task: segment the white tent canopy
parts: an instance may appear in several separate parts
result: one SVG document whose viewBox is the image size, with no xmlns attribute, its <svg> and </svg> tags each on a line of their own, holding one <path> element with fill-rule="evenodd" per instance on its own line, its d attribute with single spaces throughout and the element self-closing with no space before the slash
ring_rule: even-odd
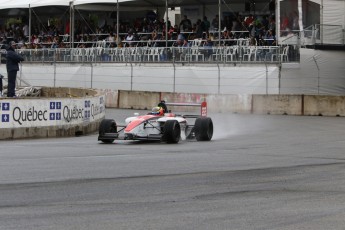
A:
<svg viewBox="0 0 345 230">
<path fill-rule="evenodd" d="M 29 8 L 45 6 L 50 6 L 54 5 L 59 6 L 69 6 L 71 2 L 76 6 L 78 5 L 91 4 L 106 4 L 104 3 L 112 4 L 116 4 L 117 2 L 122 3 L 126 6 L 139 7 L 153 6 L 154 7 L 165 7 L 166 3 L 170 6 L 175 6 L 198 5 L 218 5 L 220 0 L 148 0 L 150 1 L 144 0 L 0 0 L 0 9 L 21 8 Z M 244 0 L 232 0 L 228 2 L 232 4 L 237 3 L 244 3 Z M 269 0 L 256 0 L 256 3 L 261 2 L 266 2 Z"/>
<path fill-rule="evenodd" d="M 20 8 L 29 8 L 45 6 L 49 6 L 53 5 L 60 6 L 68 6 L 70 1 L 68 0 L 14 0 L 16 1 L 10 0 L 0 0 L 0 9 Z"/>
</svg>

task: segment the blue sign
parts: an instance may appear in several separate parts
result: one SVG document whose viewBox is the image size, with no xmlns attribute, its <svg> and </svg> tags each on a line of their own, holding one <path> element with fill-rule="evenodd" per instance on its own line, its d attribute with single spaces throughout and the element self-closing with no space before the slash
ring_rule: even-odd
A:
<svg viewBox="0 0 345 230">
<path fill-rule="evenodd" d="M 55 113 L 50 113 L 50 117 L 49 115 L 50 119 L 51 120 L 55 120 Z"/>
<path fill-rule="evenodd" d="M 56 110 L 54 109 L 60 110 L 61 108 L 61 102 L 50 102 L 50 109 L 52 110 Z"/>
<path fill-rule="evenodd" d="M 2 111 L 9 111 L 10 109 L 10 103 L 2 103 L 1 107 Z"/>
<path fill-rule="evenodd" d="M 2 114 L 1 119 L 2 117 L 1 121 L 2 119 L 2 122 L 9 122 L 10 119 L 9 114 Z"/>
<path fill-rule="evenodd" d="M 91 107 L 90 104 L 91 106 L 90 101 L 85 101 L 85 108 L 90 108 Z"/>
<path fill-rule="evenodd" d="M 55 118 L 56 116 L 56 120 L 61 120 L 61 113 L 56 113 Z"/>
<path fill-rule="evenodd" d="M 55 102 L 50 102 L 50 109 L 55 109 Z"/>
</svg>

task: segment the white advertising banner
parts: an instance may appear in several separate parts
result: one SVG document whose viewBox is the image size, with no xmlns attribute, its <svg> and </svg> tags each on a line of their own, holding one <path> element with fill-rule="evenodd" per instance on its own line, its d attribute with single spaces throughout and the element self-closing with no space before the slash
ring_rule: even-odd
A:
<svg viewBox="0 0 345 230">
<path fill-rule="evenodd" d="M 77 125 L 86 125 L 94 121 L 101 119 L 105 114 L 105 96 L 101 94 L 101 96 L 89 98 L 58 98 L 36 99 L 4 99 L 0 100 L 0 128 L 18 128 L 52 126 Z"/>
</svg>

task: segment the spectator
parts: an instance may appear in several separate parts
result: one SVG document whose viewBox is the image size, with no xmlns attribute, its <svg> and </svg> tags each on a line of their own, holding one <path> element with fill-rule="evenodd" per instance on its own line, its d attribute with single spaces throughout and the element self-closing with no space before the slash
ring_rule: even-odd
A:
<svg viewBox="0 0 345 230">
<path fill-rule="evenodd" d="M 276 39 L 274 34 L 272 30 L 268 30 L 264 38 L 266 42 L 266 43 L 268 46 L 272 46 L 276 45 Z"/>
<path fill-rule="evenodd" d="M 270 30 L 275 31 L 276 25 L 274 17 L 273 16 L 269 18 L 268 30 Z"/>
<path fill-rule="evenodd" d="M 233 41 L 232 40 L 233 38 L 232 33 L 225 28 L 225 29 L 223 32 L 222 30 L 221 39 L 224 39 L 224 45 L 233 45 Z"/>
<path fill-rule="evenodd" d="M 38 36 L 37 35 L 33 35 L 32 43 L 37 44 L 41 43 L 40 42 L 40 40 Z"/>
<path fill-rule="evenodd" d="M 26 37 L 30 36 L 29 35 L 29 26 L 26 24 L 25 24 L 22 29 L 23 31 L 23 35 Z"/>
<path fill-rule="evenodd" d="M 52 48 L 59 48 L 59 40 L 58 36 L 54 36 L 52 43 L 51 49 Z"/>
<path fill-rule="evenodd" d="M 200 19 L 198 19 L 196 25 L 194 33 L 195 33 L 195 38 L 202 38 L 203 34 L 202 23 Z"/>
<path fill-rule="evenodd" d="M 155 30 L 151 33 L 151 37 L 148 43 L 148 44 L 153 47 L 157 47 L 159 46 L 158 42 L 159 44 L 158 40 L 160 40 L 160 39 L 159 35 L 156 30 Z M 152 39 L 152 43 L 151 41 Z"/>
<path fill-rule="evenodd" d="M 8 76 L 8 86 L 7 97 L 16 97 L 15 92 L 16 83 L 17 71 L 19 70 L 19 66 L 18 63 L 21 63 L 19 62 L 24 61 L 23 57 L 22 57 L 15 52 L 16 43 L 13 41 L 11 41 L 9 46 L 7 50 L 6 59 L 6 65 Z"/>
<path fill-rule="evenodd" d="M 168 39 L 171 40 L 173 39 L 173 35 L 175 31 L 174 32 L 174 27 L 170 26 L 169 30 L 168 31 Z"/>
<path fill-rule="evenodd" d="M 1 80 L 5 77 L 1 74 L 0 75 L 0 97 L 2 97 L 3 85 L 3 81 Z"/>
<path fill-rule="evenodd" d="M 115 37 L 113 33 L 111 31 L 106 39 L 107 42 L 111 43 L 115 42 Z"/>
<path fill-rule="evenodd" d="M 206 58 L 206 59 L 210 59 L 212 57 L 213 51 L 213 42 L 209 37 L 204 44 L 203 46 L 204 50 L 203 48 L 203 53 Z"/>
<path fill-rule="evenodd" d="M 180 30 L 178 30 L 177 35 L 178 33 L 177 40 L 181 40 L 182 41 L 186 39 L 186 38 L 183 33 L 182 34 Z"/>
<path fill-rule="evenodd" d="M 125 41 L 130 47 L 134 46 L 133 40 L 134 41 L 135 41 L 135 37 L 134 32 L 131 28 L 131 31 L 130 29 L 125 39 Z"/>
<path fill-rule="evenodd" d="M 298 11 L 297 13 L 296 11 L 292 13 L 292 22 L 291 24 L 293 32 L 295 32 L 299 30 L 299 18 Z"/>
<path fill-rule="evenodd" d="M 212 21 L 212 26 L 215 31 L 217 31 L 219 28 L 219 15 L 216 15 L 214 19 Z"/>
<path fill-rule="evenodd" d="M 183 42 L 182 47 L 183 49 L 181 54 L 180 52 L 180 60 L 185 59 L 186 61 L 186 57 L 189 51 L 189 49 L 187 49 L 191 46 L 190 45 L 187 39 L 184 39 Z"/>
<path fill-rule="evenodd" d="M 251 14 L 245 19 L 245 23 L 246 27 L 250 26 L 254 21 L 254 18 L 252 14 Z"/>
<path fill-rule="evenodd" d="M 285 15 L 287 14 L 284 14 L 281 20 L 281 22 L 280 29 L 282 34 L 280 35 L 282 36 L 286 36 L 291 29 L 289 21 L 289 18 Z"/>
<path fill-rule="evenodd" d="M 210 26 L 210 22 L 208 20 L 206 16 L 205 17 L 204 15 L 203 20 L 201 24 L 202 31 L 208 33 L 209 31 Z"/>
<path fill-rule="evenodd" d="M 179 26 L 181 30 L 181 25 L 183 30 L 184 31 L 190 31 L 192 27 L 192 23 L 191 22 L 188 18 L 187 15 L 184 15 L 184 19 L 180 22 L 180 26 Z"/>
<path fill-rule="evenodd" d="M 223 22 L 225 28 L 226 28 L 231 31 L 233 24 L 231 23 L 233 23 L 231 18 L 229 17 L 231 16 L 225 16 L 224 20 L 224 24 Z"/>
</svg>

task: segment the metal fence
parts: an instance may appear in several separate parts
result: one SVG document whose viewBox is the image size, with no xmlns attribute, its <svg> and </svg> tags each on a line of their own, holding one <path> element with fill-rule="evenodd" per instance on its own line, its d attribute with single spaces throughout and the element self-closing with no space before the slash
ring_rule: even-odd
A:
<svg viewBox="0 0 345 230">
<path fill-rule="evenodd" d="M 299 47 L 290 45 L 282 46 L 259 46 L 238 45 L 234 46 L 220 46 L 208 47 L 202 46 L 180 47 L 136 47 L 114 48 L 93 47 L 91 48 L 65 48 L 21 49 L 17 51 L 24 57 L 26 62 L 39 62 L 43 63 L 50 62 L 65 62 L 88 63 L 98 62 L 105 63 L 109 62 L 120 63 L 154 63 L 165 62 L 169 63 L 173 62 L 186 63 L 248 63 L 270 63 L 295 62 L 299 62 Z"/>
</svg>

